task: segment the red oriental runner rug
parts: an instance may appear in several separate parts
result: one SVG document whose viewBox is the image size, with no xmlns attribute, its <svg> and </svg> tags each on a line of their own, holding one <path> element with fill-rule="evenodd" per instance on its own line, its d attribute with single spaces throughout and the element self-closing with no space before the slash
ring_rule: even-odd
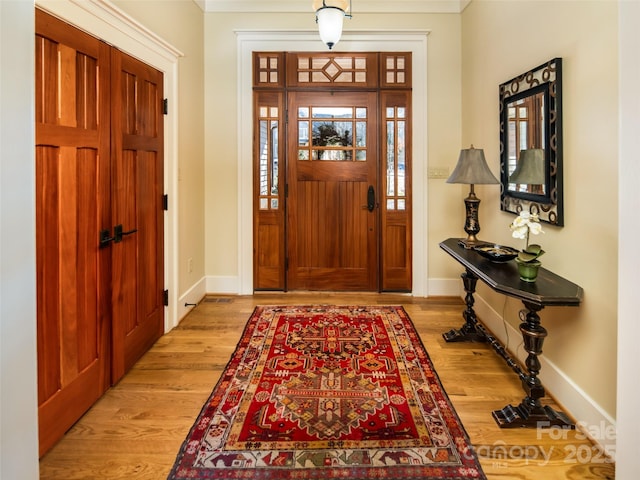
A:
<svg viewBox="0 0 640 480">
<path fill-rule="evenodd" d="M 339 478 L 350 480 L 375 479 L 486 479 L 467 435 L 432 365 L 428 355 L 407 313 L 398 306 L 261 306 L 256 308 L 225 371 L 184 442 L 168 479 L 274 479 L 301 480 Z"/>
</svg>

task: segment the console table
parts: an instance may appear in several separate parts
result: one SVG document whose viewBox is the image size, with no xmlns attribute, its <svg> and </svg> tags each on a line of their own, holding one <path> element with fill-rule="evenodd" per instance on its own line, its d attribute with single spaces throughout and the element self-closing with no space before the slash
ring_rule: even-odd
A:
<svg viewBox="0 0 640 480">
<path fill-rule="evenodd" d="M 440 243 L 440 247 L 466 268 L 461 276 L 466 294 L 465 300 L 466 308 L 463 313 L 464 323 L 460 329 L 454 329 L 442 335 L 446 342 L 473 341 L 489 342 L 519 377 L 526 395 L 518 406 L 508 405 L 501 409 L 492 412 L 494 419 L 501 428 L 518 427 L 571 427 L 575 426 L 566 414 L 542 405 L 540 400 L 544 397 L 545 391 L 538 377 L 541 367 L 538 357 L 542 352 L 543 341 L 547 334 L 546 329 L 541 326 L 538 312 L 546 306 L 579 306 L 584 292 L 581 287 L 541 267 L 536 282 L 531 283 L 520 280 L 515 261 L 495 263 L 481 256 L 474 250 L 465 248 L 459 242 L 459 238 L 450 238 Z M 495 291 L 521 300 L 526 308 L 526 315 L 521 316 L 520 330 L 524 341 L 524 348 L 528 355 L 525 363 L 527 372 L 522 369 L 495 337 L 480 324 L 473 309 L 475 288 L 478 278 Z"/>
</svg>

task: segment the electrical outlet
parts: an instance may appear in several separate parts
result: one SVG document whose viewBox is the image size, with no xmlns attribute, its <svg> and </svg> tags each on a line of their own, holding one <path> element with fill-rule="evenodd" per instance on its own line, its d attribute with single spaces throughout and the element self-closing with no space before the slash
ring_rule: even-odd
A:
<svg viewBox="0 0 640 480">
<path fill-rule="evenodd" d="M 190 258 L 188 260 L 187 270 L 188 268 L 188 273 L 192 273 L 193 271 L 193 260 L 194 259 Z"/>
</svg>

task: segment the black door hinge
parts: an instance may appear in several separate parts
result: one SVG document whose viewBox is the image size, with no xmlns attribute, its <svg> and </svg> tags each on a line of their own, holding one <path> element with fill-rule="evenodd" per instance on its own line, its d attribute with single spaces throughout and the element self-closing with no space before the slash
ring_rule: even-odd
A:
<svg viewBox="0 0 640 480">
<path fill-rule="evenodd" d="M 168 194 L 164 194 L 163 197 L 163 210 L 168 211 Z"/>
<path fill-rule="evenodd" d="M 163 100 L 163 114 L 166 115 L 168 114 L 168 99 L 166 98 L 164 99 Z"/>
<path fill-rule="evenodd" d="M 163 293 L 163 302 L 164 306 L 168 306 L 169 304 L 169 292 L 168 290 L 164 290 Z"/>
</svg>

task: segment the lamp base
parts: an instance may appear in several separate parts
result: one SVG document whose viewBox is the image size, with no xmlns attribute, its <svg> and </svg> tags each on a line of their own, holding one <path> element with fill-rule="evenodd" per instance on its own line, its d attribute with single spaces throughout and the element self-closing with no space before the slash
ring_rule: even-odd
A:
<svg viewBox="0 0 640 480">
<path fill-rule="evenodd" d="M 474 190 L 474 185 L 471 185 L 471 189 L 468 197 L 464 199 L 466 214 L 466 219 L 464 229 L 468 236 L 465 241 L 461 239 L 459 243 L 466 249 L 470 249 L 474 246 L 483 243 L 478 240 L 477 235 L 480 231 L 478 216 L 480 200 L 476 196 Z"/>
<path fill-rule="evenodd" d="M 469 237 L 465 238 L 467 239 L 462 239 L 462 238 L 458 240 L 458 244 L 466 249 L 470 249 L 474 248 L 474 247 L 482 244 L 486 244 L 487 242 L 479 240 L 474 236 L 473 238 Z"/>
</svg>

